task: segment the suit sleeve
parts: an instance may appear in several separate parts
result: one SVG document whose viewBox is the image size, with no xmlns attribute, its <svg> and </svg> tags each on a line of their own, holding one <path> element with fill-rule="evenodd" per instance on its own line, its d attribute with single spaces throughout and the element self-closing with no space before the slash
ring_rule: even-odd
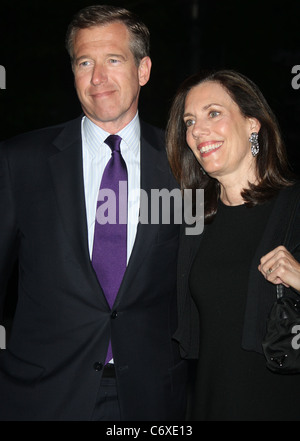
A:
<svg viewBox="0 0 300 441">
<path fill-rule="evenodd" d="M 290 242 L 287 248 L 292 254 L 296 260 L 300 263 L 300 199 L 298 195 L 296 210 L 295 215 L 295 216 L 291 233 Z M 296 290 L 292 288 L 291 288 L 291 290 L 297 293 L 297 297 L 300 293 Z M 298 189 L 298 194 L 299 194 L 300 189 Z"/>
<path fill-rule="evenodd" d="M 293 223 L 290 234 L 288 246 L 287 246 L 289 250 L 295 257 L 299 262 L 300 254 L 300 199 L 299 195 L 300 189 L 300 185 L 299 185 L 295 188 L 297 188 L 297 192 L 298 194 L 296 196 L 297 200 L 297 204 L 295 208 L 295 213 Z"/>
<path fill-rule="evenodd" d="M 4 149 L 0 145 L 0 323 L 3 318 L 4 299 L 5 301 L 7 283 L 11 274 L 13 266 L 16 261 L 17 251 L 17 235 L 16 216 L 9 166 L 8 161 L 5 155 Z"/>
<path fill-rule="evenodd" d="M 185 236 L 185 223 L 181 227 L 180 242 L 178 260 L 177 285 L 178 324 L 178 327 L 173 337 L 180 344 L 180 351 L 182 358 L 191 359 L 197 359 L 199 351 L 199 315 L 195 304 L 190 293 L 188 281 L 189 276 L 190 254 L 190 242 L 194 240 L 193 236 Z"/>
</svg>

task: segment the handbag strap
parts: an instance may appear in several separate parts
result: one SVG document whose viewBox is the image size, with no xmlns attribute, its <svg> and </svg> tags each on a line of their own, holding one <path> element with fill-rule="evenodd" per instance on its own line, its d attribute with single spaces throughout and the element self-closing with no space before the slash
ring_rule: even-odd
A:
<svg viewBox="0 0 300 441">
<path fill-rule="evenodd" d="M 287 246 L 288 243 L 290 238 L 291 232 L 291 227 L 294 221 L 300 197 L 300 193 L 299 192 L 296 196 L 292 211 L 290 217 L 288 225 L 283 243 L 283 246 Z M 278 284 L 280 285 L 276 285 L 277 295 L 277 299 L 279 300 L 283 297 L 284 293 L 284 285 L 282 284 Z"/>
</svg>

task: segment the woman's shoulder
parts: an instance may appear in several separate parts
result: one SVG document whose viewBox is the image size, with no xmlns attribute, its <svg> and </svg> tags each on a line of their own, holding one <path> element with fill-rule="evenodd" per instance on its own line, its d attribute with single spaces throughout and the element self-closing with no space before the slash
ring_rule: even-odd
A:
<svg viewBox="0 0 300 441">
<path fill-rule="evenodd" d="M 295 181 L 289 186 L 285 187 L 280 190 L 278 197 L 278 201 L 277 205 L 282 206 L 280 205 L 285 205 L 290 208 L 293 201 L 299 201 L 300 197 L 300 181 Z"/>
</svg>

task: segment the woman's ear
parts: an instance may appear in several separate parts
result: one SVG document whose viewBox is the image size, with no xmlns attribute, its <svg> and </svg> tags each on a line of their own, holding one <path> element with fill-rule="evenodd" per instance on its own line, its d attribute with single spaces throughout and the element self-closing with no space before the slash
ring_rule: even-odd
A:
<svg viewBox="0 0 300 441">
<path fill-rule="evenodd" d="M 254 132 L 259 133 L 261 126 L 261 124 L 258 119 L 251 117 L 250 119 L 249 117 L 250 130 L 250 134 Z"/>
</svg>

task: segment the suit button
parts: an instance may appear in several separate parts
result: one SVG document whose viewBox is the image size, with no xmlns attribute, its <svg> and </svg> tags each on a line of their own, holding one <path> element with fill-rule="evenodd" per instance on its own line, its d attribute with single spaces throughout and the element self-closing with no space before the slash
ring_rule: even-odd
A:
<svg viewBox="0 0 300 441">
<path fill-rule="evenodd" d="M 103 364 L 99 362 L 96 362 L 94 365 L 94 370 L 98 372 L 102 370 L 103 368 Z"/>
<path fill-rule="evenodd" d="M 116 319 L 118 315 L 117 311 L 113 311 L 111 315 L 111 317 L 112 319 Z"/>
</svg>

